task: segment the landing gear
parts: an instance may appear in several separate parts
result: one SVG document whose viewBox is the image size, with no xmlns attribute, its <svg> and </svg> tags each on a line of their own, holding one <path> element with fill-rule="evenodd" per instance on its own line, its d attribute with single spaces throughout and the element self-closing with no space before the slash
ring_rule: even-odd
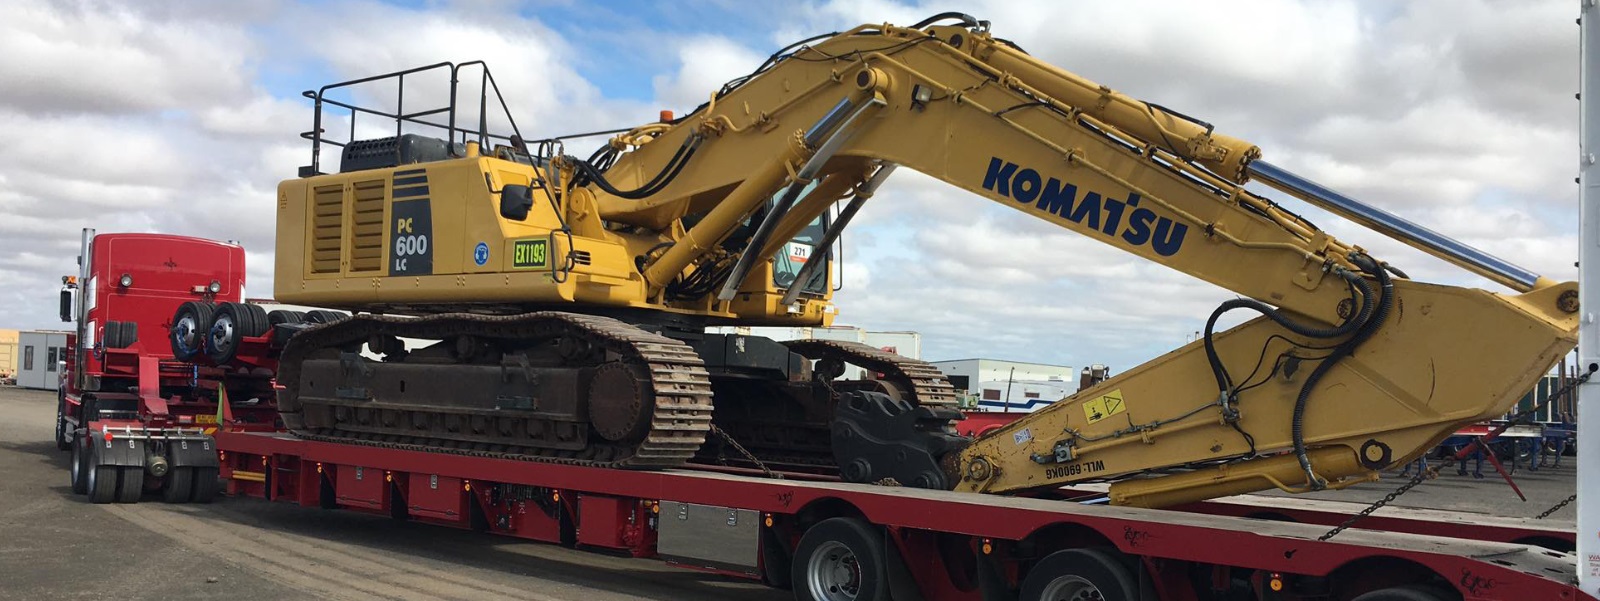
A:
<svg viewBox="0 0 1600 601">
<path fill-rule="evenodd" d="M 1050 554 L 1033 567 L 1024 578 L 1019 599 L 1026 601 L 1135 601 L 1139 598 L 1137 580 L 1130 570 L 1112 552 L 1096 549 L 1067 549 Z"/>
<path fill-rule="evenodd" d="M 797 547 L 792 565 L 792 580 L 796 599 L 820 601 L 872 601 L 889 599 L 885 549 L 881 534 L 859 520 L 840 517 L 822 521 L 808 529 Z"/>
</svg>

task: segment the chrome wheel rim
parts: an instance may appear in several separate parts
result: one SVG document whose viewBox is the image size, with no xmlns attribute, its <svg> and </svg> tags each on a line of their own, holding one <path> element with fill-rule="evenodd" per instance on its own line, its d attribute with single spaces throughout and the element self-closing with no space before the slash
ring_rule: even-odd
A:
<svg viewBox="0 0 1600 601">
<path fill-rule="evenodd" d="M 857 556 L 848 546 L 836 541 L 830 541 L 821 545 L 810 557 L 807 568 L 807 584 L 813 598 L 834 601 L 851 600 L 856 599 L 861 590 L 862 580 L 861 568 Z"/>
<path fill-rule="evenodd" d="M 234 325 L 231 316 L 225 315 L 217 317 L 210 331 L 210 348 L 222 351 L 229 349 L 233 345 L 234 339 Z"/>
<path fill-rule="evenodd" d="M 1041 597 L 1041 601 L 1104 601 L 1104 597 L 1097 587 L 1092 583 L 1080 576 L 1072 575 L 1063 575 L 1052 580 L 1045 588 Z"/>
</svg>

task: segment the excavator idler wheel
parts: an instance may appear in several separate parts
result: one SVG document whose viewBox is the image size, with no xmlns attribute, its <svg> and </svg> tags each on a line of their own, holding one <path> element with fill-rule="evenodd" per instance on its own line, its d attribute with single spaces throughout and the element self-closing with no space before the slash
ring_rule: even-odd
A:
<svg viewBox="0 0 1600 601">
<path fill-rule="evenodd" d="M 621 362 L 610 362 L 597 367 L 589 384 L 588 401 L 590 420 L 597 433 L 602 437 L 613 442 L 630 442 L 640 440 L 648 432 L 654 410 L 654 399 L 649 377 L 636 367 Z"/>
</svg>

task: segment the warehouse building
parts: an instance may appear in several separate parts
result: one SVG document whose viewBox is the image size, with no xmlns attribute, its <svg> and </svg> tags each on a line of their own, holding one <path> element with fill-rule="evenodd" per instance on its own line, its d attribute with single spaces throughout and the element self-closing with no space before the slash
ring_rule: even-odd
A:
<svg viewBox="0 0 1600 601">
<path fill-rule="evenodd" d="M 1030 412 L 1075 393 L 1079 387 L 1080 374 L 1069 366 L 978 358 L 932 362 L 950 379 L 951 383 L 966 400 L 965 405 L 981 411 Z"/>
<path fill-rule="evenodd" d="M 17 376 L 17 385 L 26 388 L 49 390 L 56 390 L 59 386 L 59 378 L 62 369 L 61 365 L 67 358 L 68 347 L 67 340 L 68 331 L 23 331 L 19 333 L 20 364 Z"/>
</svg>

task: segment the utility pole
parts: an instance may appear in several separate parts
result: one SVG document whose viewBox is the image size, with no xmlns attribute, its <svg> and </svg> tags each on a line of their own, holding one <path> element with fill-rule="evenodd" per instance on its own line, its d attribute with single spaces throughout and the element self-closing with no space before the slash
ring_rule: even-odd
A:
<svg viewBox="0 0 1600 601">
<path fill-rule="evenodd" d="M 1600 370 L 1600 324 L 1595 323 L 1600 311 L 1600 167 L 1600 113 L 1596 112 L 1600 98 L 1600 5 L 1600 0 L 1580 0 L 1580 93 L 1579 97 L 1580 139 L 1579 162 L 1580 240 L 1579 263 L 1580 296 L 1579 369 L 1580 373 Z M 1600 596 L 1600 377 L 1578 386 L 1577 421 L 1578 426 L 1577 523 L 1576 533 L 1579 588 L 1589 595 Z"/>
</svg>

